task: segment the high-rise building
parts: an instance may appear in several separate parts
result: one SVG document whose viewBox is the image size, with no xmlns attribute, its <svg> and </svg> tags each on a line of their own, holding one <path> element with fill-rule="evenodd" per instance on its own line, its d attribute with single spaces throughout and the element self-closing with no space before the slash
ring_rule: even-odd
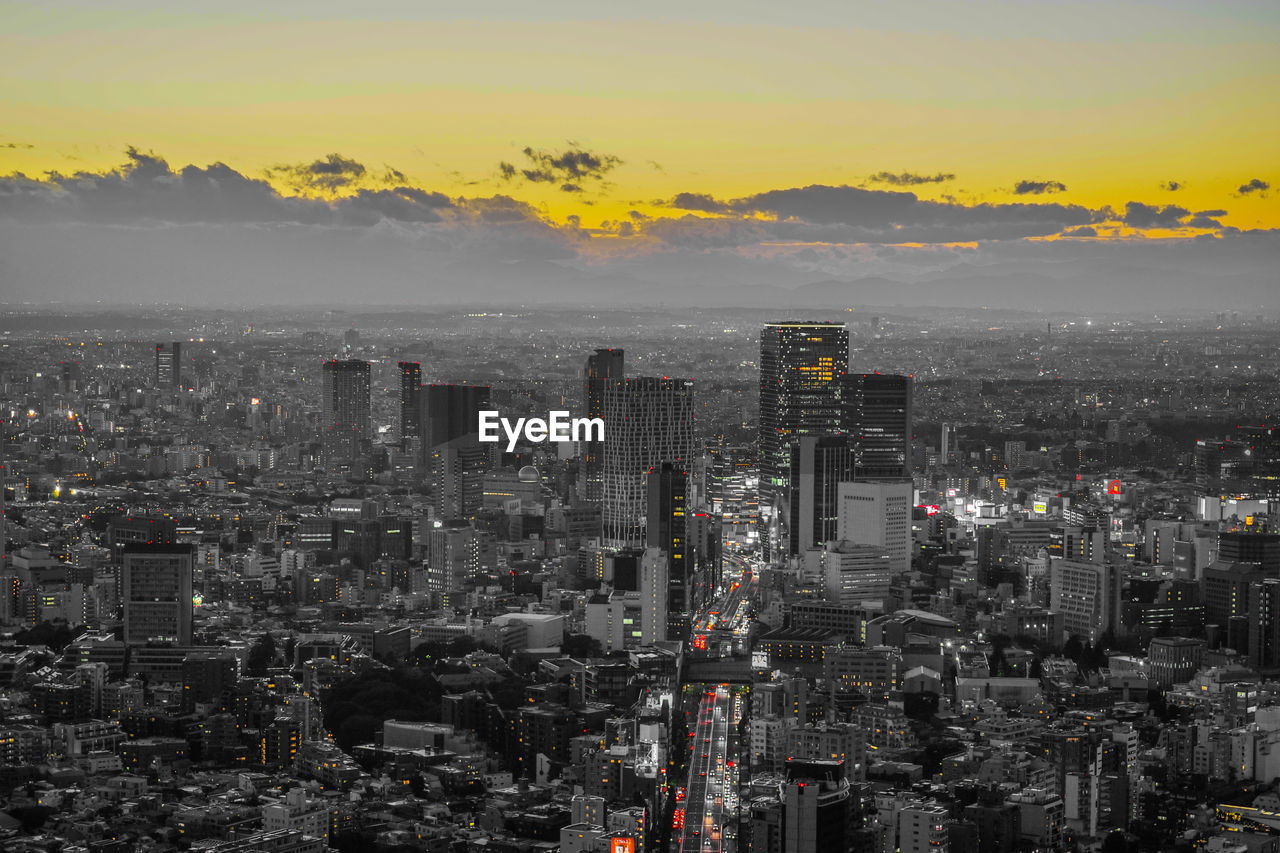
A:
<svg viewBox="0 0 1280 853">
<path fill-rule="evenodd" d="M 947 466 L 956 461 L 958 454 L 958 448 L 955 423 L 945 422 L 941 426 L 941 432 L 940 451 L 938 461 L 941 466 Z"/>
<path fill-rule="evenodd" d="M 426 566 L 427 574 L 427 591 L 437 599 L 438 606 L 456 606 L 464 599 L 461 595 L 466 579 L 480 571 L 480 545 L 476 531 L 469 523 L 458 521 L 446 521 L 429 531 Z"/>
<path fill-rule="evenodd" d="M 362 360 L 330 360 L 323 365 L 321 441 L 324 447 L 326 462 L 351 462 L 359 457 L 371 439 L 370 363 Z"/>
<path fill-rule="evenodd" d="M 641 559 L 640 573 L 641 621 L 641 643 L 647 645 L 667 639 L 667 630 L 668 618 L 667 612 L 668 590 L 667 562 L 666 555 L 659 548 L 646 548 Z"/>
<path fill-rule="evenodd" d="M 594 354 L 588 356 L 584 370 L 584 416 L 588 418 L 602 418 L 604 414 L 604 394 L 606 387 L 624 377 L 623 349 L 597 349 Z M 600 441 L 588 441 L 583 444 L 579 472 L 579 496 L 586 501 L 600 501 L 603 497 L 603 459 L 604 443 Z"/>
<path fill-rule="evenodd" d="M 1254 563 L 1273 573 L 1280 574 L 1280 533 L 1257 533 L 1232 531 L 1219 534 L 1217 561 L 1224 563 Z"/>
<path fill-rule="evenodd" d="M 911 569 L 913 488 L 911 480 L 898 481 L 870 482 L 859 481 L 839 483 L 838 490 L 837 538 L 851 543 L 876 546 L 890 554 L 891 571 L 898 575 Z"/>
<path fill-rule="evenodd" d="M 194 545 L 186 544 L 150 545 L 133 543 L 124 546 L 121 578 L 124 643 L 144 644 L 154 641 L 190 646 L 192 637 Z"/>
<path fill-rule="evenodd" d="M 686 637 L 692 606 L 692 574 L 696 561 L 693 552 L 695 546 L 689 536 L 691 513 L 687 500 L 688 478 L 685 471 L 667 462 L 649 472 L 645 543 L 647 547 L 660 549 L 667 562 L 668 597 L 667 608 L 668 622 L 667 637 L 673 639 Z"/>
<path fill-rule="evenodd" d="M 490 452 L 479 440 L 479 412 L 490 407 L 490 387 L 448 384 L 425 386 L 422 391 L 423 412 L 421 422 L 423 456 L 428 479 L 435 489 L 437 516 L 444 519 L 469 517 L 483 506 L 483 474 L 490 469 Z"/>
<path fill-rule="evenodd" d="M 842 760 L 819 760 L 787 761 L 787 778 L 781 789 L 783 850 L 789 853 L 828 853 L 832 851 L 849 849 L 849 841 L 853 826 L 853 799 Z"/>
<path fill-rule="evenodd" d="M 487 386 L 448 384 L 423 386 L 422 393 L 423 412 L 420 426 L 425 446 L 433 447 L 466 435 L 479 434 L 478 413 L 490 408 L 491 389 Z"/>
<path fill-rule="evenodd" d="M 160 343 L 155 346 L 155 386 L 163 389 L 172 388 L 177 388 L 181 386 L 181 342 L 173 342 L 168 344 Z"/>
<path fill-rule="evenodd" d="M 1119 566 L 1055 558 L 1051 561 L 1050 576 L 1050 610 L 1063 614 L 1064 629 L 1068 635 L 1078 635 L 1082 641 L 1096 644 L 1105 632 L 1119 630 L 1122 598 L 1123 572 Z"/>
<path fill-rule="evenodd" d="M 761 503 L 771 502 L 786 484 L 790 445 L 797 438 L 807 435 L 820 436 L 841 434 L 840 385 L 847 369 L 848 353 L 848 332 L 844 324 L 827 322 L 780 322 L 767 324 L 761 332 L 759 438 Z"/>
<path fill-rule="evenodd" d="M 855 456 L 856 476 L 861 479 L 898 479 L 910 477 L 912 473 L 911 445 L 913 437 L 913 380 L 911 376 L 874 373 L 853 373 L 846 376 L 842 386 L 843 428 Z"/>
<path fill-rule="evenodd" d="M 400 376 L 400 434 L 402 440 L 416 438 L 421 435 L 422 396 L 421 367 L 420 362 L 399 362 Z"/>
<path fill-rule="evenodd" d="M 691 464 L 695 448 L 693 384 L 691 380 L 662 377 L 642 377 L 618 381 L 605 388 L 603 400 L 605 431 L 603 470 L 603 524 L 605 544 L 615 549 L 644 542 L 644 526 L 647 498 L 645 482 L 649 472 L 668 462 L 682 469 Z"/>
<path fill-rule="evenodd" d="M 885 601 L 889 596 L 895 573 L 892 557 L 883 548 L 873 545 L 839 541 L 828 543 L 821 555 L 823 575 L 823 597 L 828 603 L 849 607 L 858 607 L 869 601 Z"/>
<path fill-rule="evenodd" d="M 842 436 L 805 436 L 792 443 L 790 450 L 787 520 L 788 553 L 794 557 L 836 539 L 838 511 L 838 487 L 841 482 L 852 480 L 854 475 L 854 452 Z"/>
</svg>

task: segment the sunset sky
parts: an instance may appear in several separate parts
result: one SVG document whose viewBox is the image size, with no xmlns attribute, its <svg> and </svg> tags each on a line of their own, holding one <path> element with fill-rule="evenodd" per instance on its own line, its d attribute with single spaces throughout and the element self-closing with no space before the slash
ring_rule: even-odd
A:
<svg viewBox="0 0 1280 853">
<path fill-rule="evenodd" d="M 900 3 L 653 2 L 618 6 L 567 2 L 228 3 L 96 2 L 0 3 L 0 246 L 19 249 L 19 257 L 0 271 L 19 294 L 75 274 L 23 256 L 14 233 L 62 228 L 98 247 L 104 226 L 290 225 L 349 229 L 391 222 L 433 239 L 446 234 L 449 251 L 518 233 L 511 259 L 530 241 L 558 245 L 529 256 L 588 266 L 692 252 L 807 264 L 817 273 L 849 276 L 886 271 L 865 263 L 867 247 L 984 248 L 993 242 L 1177 240 L 1280 229 L 1280 109 L 1280 5 L 1272 2 Z"/>
</svg>

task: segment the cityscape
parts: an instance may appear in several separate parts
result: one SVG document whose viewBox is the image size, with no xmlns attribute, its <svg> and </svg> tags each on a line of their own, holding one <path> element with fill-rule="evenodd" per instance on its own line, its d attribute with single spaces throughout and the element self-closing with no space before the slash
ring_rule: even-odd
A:
<svg viewBox="0 0 1280 853">
<path fill-rule="evenodd" d="M 1280 476 L 1276 319 L 1236 314 L 1157 320 L 1025 316 L 1015 312 L 869 312 L 849 308 L 802 320 L 751 310 L 423 312 L 396 320 L 347 312 L 11 312 L 3 335 L 5 587 L 0 706 L 5 850 L 175 850 L 706 851 L 1267 850 L 1279 840 L 1280 535 L 1274 528 Z M 480 411 L 516 418 L 559 409 L 604 420 L 602 441 L 481 443 Z"/>
<path fill-rule="evenodd" d="M 1280 4 L 1246 0 L 682 2 L 299 0 L 0 0 L 0 853 L 1280 853 Z"/>
</svg>

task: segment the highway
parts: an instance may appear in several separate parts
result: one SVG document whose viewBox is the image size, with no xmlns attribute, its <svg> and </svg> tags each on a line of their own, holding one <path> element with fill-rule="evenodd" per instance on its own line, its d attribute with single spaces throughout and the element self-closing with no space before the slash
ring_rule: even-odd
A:
<svg viewBox="0 0 1280 853">
<path fill-rule="evenodd" d="M 699 703 L 696 726 L 692 732 L 688 781 L 683 802 L 684 816 L 679 847 L 680 853 L 735 853 L 738 800 L 737 727 L 741 718 L 743 694 L 723 684 L 704 692 Z"/>
</svg>

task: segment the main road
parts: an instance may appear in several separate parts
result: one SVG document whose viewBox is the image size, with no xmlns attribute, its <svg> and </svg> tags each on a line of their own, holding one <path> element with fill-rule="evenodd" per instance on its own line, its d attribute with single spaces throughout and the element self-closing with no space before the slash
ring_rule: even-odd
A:
<svg viewBox="0 0 1280 853">
<path fill-rule="evenodd" d="M 704 692 L 699 703 L 696 726 L 693 732 L 689 764 L 689 776 L 684 799 L 684 818 L 678 853 L 735 853 L 738 804 L 737 729 L 742 713 L 742 692 L 719 685 Z"/>
</svg>

